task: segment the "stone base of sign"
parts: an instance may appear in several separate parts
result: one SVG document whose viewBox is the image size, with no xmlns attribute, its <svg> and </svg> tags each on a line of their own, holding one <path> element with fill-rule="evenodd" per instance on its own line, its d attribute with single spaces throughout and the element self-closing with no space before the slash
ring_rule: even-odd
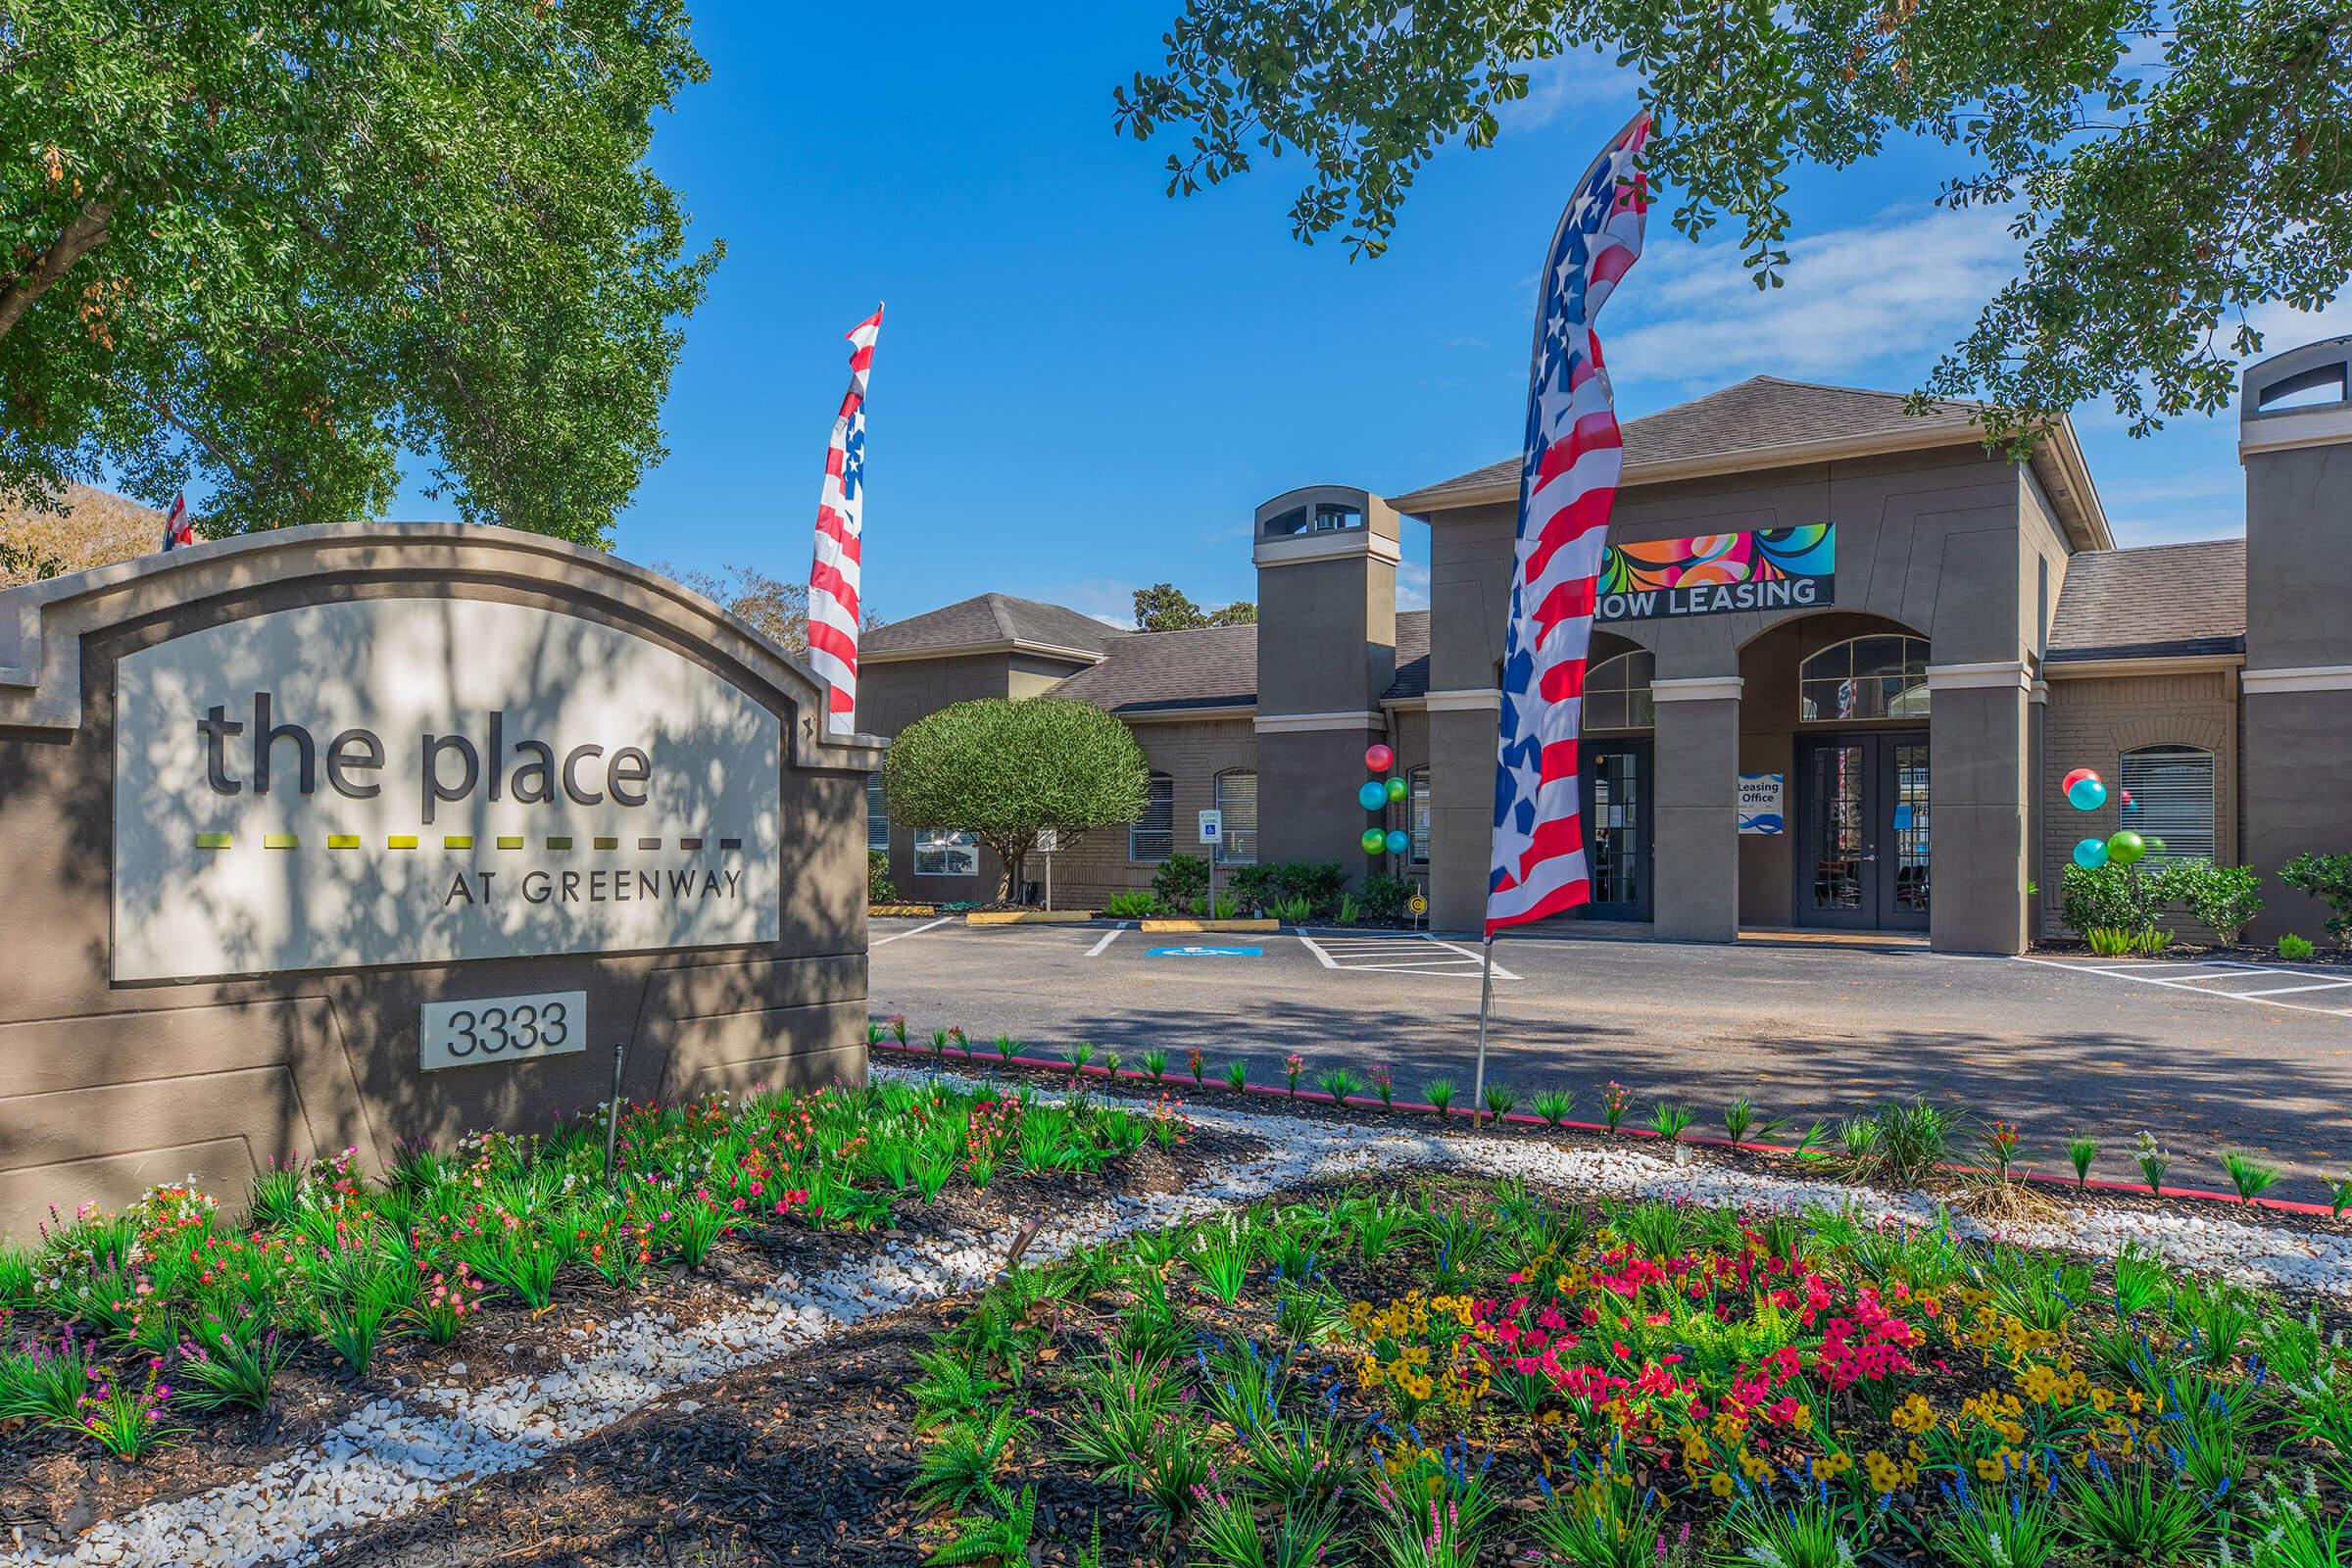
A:
<svg viewBox="0 0 2352 1568">
<path fill-rule="evenodd" d="M 628 1099 L 667 1101 L 724 1089 L 863 1081 L 866 1026 L 864 788 L 881 743 L 821 735 L 822 691 L 805 666 L 694 593 L 608 556 L 496 526 L 347 524 L 226 539 L 0 592 L 0 1232 L 22 1240 L 49 1215 L 192 1175 L 234 1212 L 258 1170 L 351 1148 L 372 1171 L 405 1140 L 444 1146 L 476 1129 L 541 1130 L 606 1101 L 619 1045 Z M 424 1070 L 422 1009 L 481 1004 L 454 1055 L 482 1063 Z M 585 1009 L 561 1044 L 498 1003 L 578 995 Z M 725 721 L 650 710 L 628 677 L 653 668 Z M 286 644 L 285 628 L 315 621 L 338 634 Z M 621 657 L 588 666 L 564 656 L 591 646 Z M 484 646 L 483 627 L 527 633 L 527 641 Z M 478 789 L 466 778 L 460 735 L 481 761 Z M 524 783 L 526 766 L 542 742 L 555 761 Z"/>
<path fill-rule="evenodd" d="M 1142 919 L 1140 929 L 1147 933 L 1255 932 L 1272 932 L 1280 930 L 1280 921 L 1271 918 L 1198 919 L 1153 917 Z"/>
<path fill-rule="evenodd" d="M 998 910 L 966 912 L 965 919 L 966 925 L 979 926 L 1028 924 L 1083 924 L 1096 918 L 1091 910 Z"/>
</svg>

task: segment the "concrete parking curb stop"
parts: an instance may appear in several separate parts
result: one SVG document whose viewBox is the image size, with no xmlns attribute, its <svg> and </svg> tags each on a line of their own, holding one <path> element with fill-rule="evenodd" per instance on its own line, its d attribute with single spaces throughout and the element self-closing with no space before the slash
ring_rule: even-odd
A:
<svg viewBox="0 0 2352 1568">
<path fill-rule="evenodd" d="M 1023 910 L 969 911 L 963 916 L 967 926 L 982 926 L 1027 924 L 1083 924 L 1092 922 L 1096 917 L 1093 911 L 1079 910 Z"/>
<path fill-rule="evenodd" d="M 1141 930 L 1147 933 L 1254 932 L 1278 932 L 1281 928 L 1280 921 L 1270 918 L 1198 919 L 1183 918 L 1145 918 L 1140 923 Z"/>
</svg>

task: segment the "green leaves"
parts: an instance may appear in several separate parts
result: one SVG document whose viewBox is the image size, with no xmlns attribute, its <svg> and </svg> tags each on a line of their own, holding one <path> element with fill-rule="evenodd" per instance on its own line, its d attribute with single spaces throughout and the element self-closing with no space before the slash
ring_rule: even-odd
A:
<svg viewBox="0 0 2352 1568">
<path fill-rule="evenodd" d="M 422 457 L 430 492 L 451 494 L 461 514 L 602 545 L 644 468 L 663 456 L 657 415 L 681 342 L 676 320 L 698 304 L 718 249 L 688 259 L 678 199 L 645 169 L 653 114 L 705 73 L 677 0 L 555 6 L 456 0 L 246 0 L 217 7 L 131 7 L 119 0 L 64 0 L 13 20 L 0 51 L 0 489 L 34 496 L 110 469 L 157 503 L 193 477 L 216 488 L 203 534 L 377 514 L 392 500 L 401 453 Z"/>
<path fill-rule="evenodd" d="M 1188 194 L 1250 169 L 1252 149 L 1303 152 L 1311 172 L 1291 213 L 1301 241 L 1338 230 L 1357 256 L 1385 250 L 1415 172 L 1451 140 L 1486 146 L 1497 132 L 1496 108 L 1526 96 L 1530 64 L 1598 48 L 1637 77 L 1657 123 L 1645 170 L 1678 197 L 1672 222 L 1693 238 L 1729 216 L 1760 287 L 1778 284 L 1788 262 L 1788 172 L 1800 161 L 1840 169 L 1883 154 L 1896 138 L 1931 138 L 1965 153 L 1973 170 L 1934 194 L 1946 207 L 1998 206 L 2013 214 L 2023 267 L 1920 390 L 1939 397 L 1987 395 L 1986 436 L 2019 451 L 2075 404 L 2104 398 L 2141 434 L 2173 416 L 2221 408 L 2232 393 L 2234 361 L 2264 348 L 2248 313 L 2274 300 L 2313 310 L 2339 294 L 2352 268 L 2352 20 L 2340 0 L 2191 0 L 2160 11 L 2147 0 L 1433 0 L 1407 8 L 1355 6 L 1345 0 L 1189 0 L 1166 41 L 1166 68 L 1113 92 L 1116 123 L 1141 139 L 1170 130 L 1191 144 L 1168 158 L 1170 194 Z"/>
<path fill-rule="evenodd" d="M 1023 700 L 984 699 L 955 704 L 915 722 L 899 735 L 884 763 L 884 786 L 892 819 L 923 829 L 971 831 L 998 856 L 1004 869 L 1004 896 L 1016 887 L 1022 862 L 1044 829 L 1074 833 L 1135 820 L 1148 805 L 1149 766 L 1127 727 L 1102 710 L 1068 699 L 1042 697 Z"/>
</svg>

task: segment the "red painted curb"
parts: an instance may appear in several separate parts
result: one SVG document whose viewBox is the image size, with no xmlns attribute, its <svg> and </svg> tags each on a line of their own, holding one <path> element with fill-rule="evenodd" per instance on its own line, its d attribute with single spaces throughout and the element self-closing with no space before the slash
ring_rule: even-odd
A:
<svg viewBox="0 0 2352 1568">
<path fill-rule="evenodd" d="M 2080 1184 L 2063 1175 L 2017 1169 L 2015 1179 L 2039 1185 L 2142 1195 L 2240 1208 L 2252 1207 L 2312 1217 L 2337 1218 L 2330 1205 L 2265 1198 L 2247 1201 L 2232 1194 L 2208 1190 L 2159 1187 L 2151 1194 L 2146 1185 L 2093 1179 Z M 1680 1141 L 1691 1145 L 1788 1158 L 1795 1152 L 1787 1147 L 1715 1138 L 1708 1135 L 1687 1135 Z M 967 1064 L 1020 1066 L 1077 1075 L 1071 1063 L 1018 1055 L 984 1057 L 976 1052 L 963 1058 Z M 1351 1099 L 1341 1108 L 1439 1114 L 1435 1105 L 1398 1100 L 1384 1105 L 1369 1092 Z M 1563 1120 L 1557 1128 L 1628 1138 L 1655 1140 L 1662 1136 L 1653 1129 L 1622 1126 L 1613 1130 L 1604 1124 Z M 1330 1103 L 1333 1097 L 1320 1091 L 1302 1089 L 1293 1094 L 1285 1086 L 1247 1084 L 1243 1093 Z M 929 1046 L 888 1039 L 868 1042 L 871 1047 L 930 1057 Z M 1480 1123 L 1498 1119 L 1522 1125 L 1550 1127 L 1543 1117 L 1515 1110 L 1499 1118 L 1483 1116 Z M 1117 1077 L 1150 1083 L 1149 1072 L 1121 1067 Z M 1985 1174 L 1978 1167 L 1948 1163 L 1939 1168 L 1958 1174 Z M 1232 1092 L 1230 1085 L 1220 1080 L 1197 1085 L 1197 1089 Z M 1105 1077 L 1106 1069 L 1090 1064 L 1083 1073 Z M 1159 1088 L 1181 1087 L 1181 1080 L 1163 1078 Z M 1448 1113 L 1443 1120 L 1468 1120 L 1467 1113 Z M 938 1060 L 944 1065 L 950 1059 L 944 1053 Z"/>
</svg>

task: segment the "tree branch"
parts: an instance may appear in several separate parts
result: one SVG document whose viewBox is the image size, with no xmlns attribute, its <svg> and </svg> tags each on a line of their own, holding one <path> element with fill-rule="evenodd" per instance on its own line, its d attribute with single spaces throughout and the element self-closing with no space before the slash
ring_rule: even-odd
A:
<svg viewBox="0 0 2352 1568">
<path fill-rule="evenodd" d="M 65 227 L 29 273 L 21 275 L 0 292 L 0 336 L 5 336 L 36 300 L 82 257 L 107 240 L 114 204 L 91 198 Z"/>
</svg>

